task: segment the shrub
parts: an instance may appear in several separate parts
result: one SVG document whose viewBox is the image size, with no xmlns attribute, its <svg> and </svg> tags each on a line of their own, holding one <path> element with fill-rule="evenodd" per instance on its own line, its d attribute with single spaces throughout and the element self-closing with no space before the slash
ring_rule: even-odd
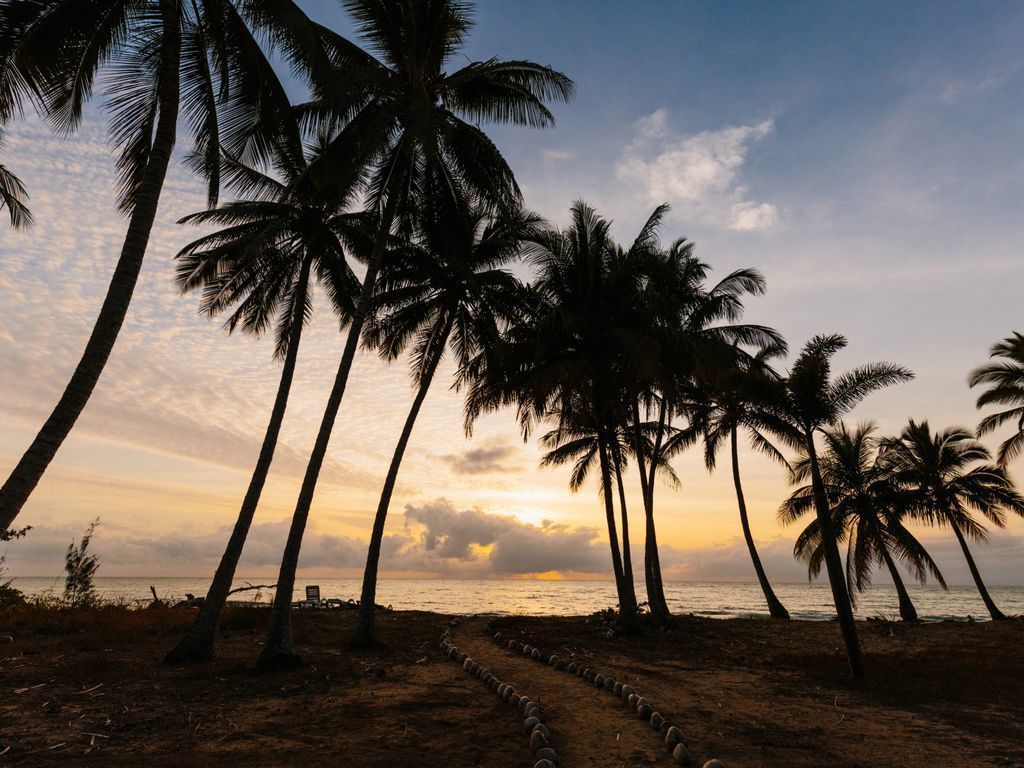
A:
<svg viewBox="0 0 1024 768">
<path fill-rule="evenodd" d="M 76 608 L 93 607 L 98 603 L 98 596 L 95 591 L 93 580 L 100 564 L 98 555 L 86 553 L 99 521 L 98 517 L 88 528 L 77 547 L 73 540 L 69 546 L 65 560 L 65 578 L 64 601 L 67 606 Z"/>
</svg>

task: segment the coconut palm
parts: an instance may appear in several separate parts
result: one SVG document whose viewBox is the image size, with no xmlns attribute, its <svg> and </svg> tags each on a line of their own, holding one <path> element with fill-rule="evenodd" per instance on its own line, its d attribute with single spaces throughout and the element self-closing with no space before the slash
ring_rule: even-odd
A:
<svg viewBox="0 0 1024 768">
<path fill-rule="evenodd" d="M 896 480 L 912 497 L 912 513 L 929 523 L 951 528 L 961 548 L 980 595 L 993 621 L 1006 618 L 991 598 L 968 546 L 967 537 L 982 542 L 989 540 L 988 529 L 975 515 L 980 515 L 995 527 L 1005 527 L 1007 511 L 1024 516 L 1024 498 L 1015 489 L 1005 469 L 992 463 L 992 453 L 969 431 L 958 426 L 933 433 L 927 421 L 917 422 L 911 419 L 898 437 L 885 440 L 882 445 L 885 460 L 891 463 Z"/>
<path fill-rule="evenodd" d="M 873 568 L 883 567 L 888 570 L 897 592 L 901 619 L 910 622 L 918 621 L 918 616 L 896 563 L 896 558 L 909 569 L 921 584 L 925 584 L 929 572 L 945 588 L 946 584 L 936 564 L 921 543 L 903 524 L 909 497 L 895 481 L 891 464 L 877 454 L 878 439 L 874 436 L 875 426 L 867 422 L 851 430 L 842 423 L 836 427 L 822 431 L 826 449 L 820 458 L 821 471 L 833 516 L 833 532 L 839 543 L 847 542 L 846 583 L 853 603 L 858 592 L 863 592 L 870 585 Z M 809 576 L 820 575 L 824 555 L 820 527 L 815 519 L 798 536 L 794 549 L 795 556 L 808 563 Z M 814 509 L 814 491 L 809 484 L 796 490 L 780 507 L 779 518 L 785 524 L 793 523 Z M 793 465 L 791 476 L 794 482 L 807 481 L 810 475 L 810 461 L 805 455 Z"/>
<path fill-rule="evenodd" d="M 3 165 L 0 163 L 0 210 L 7 208 L 11 226 L 16 229 L 24 229 L 30 227 L 33 222 L 33 217 L 26 204 L 29 195 L 20 179 Z M 4 136 L 0 132 L 0 147 Z"/>
<path fill-rule="evenodd" d="M 365 254 L 368 232 L 360 214 L 346 213 L 353 187 L 322 186 L 327 177 L 297 183 L 306 173 L 309 161 L 301 146 L 283 146 L 274 153 L 274 176 L 226 157 L 225 170 L 232 188 L 246 198 L 184 218 L 182 223 L 223 227 L 187 245 L 178 255 L 177 282 L 183 292 L 202 291 L 201 312 L 211 317 L 230 312 L 225 326 L 229 334 L 237 329 L 259 336 L 272 329 L 276 337 L 275 357 L 283 363 L 277 394 L 258 458 L 236 522 L 205 600 L 196 619 L 178 646 L 166 658 L 170 663 L 211 657 L 217 628 L 270 469 L 287 406 L 303 329 L 313 313 L 311 277 L 321 286 L 344 326 L 349 321 L 360 284 L 346 260 L 346 248 Z"/>
<path fill-rule="evenodd" d="M 1024 334 L 1017 332 L 991 347 L 990 357 L 1001 359 L 976 368 L 969 376 L 969 386 L 987 386 L 986 390 L 977 400 L 978 409 L 991 405 L 1010 406 L 1005 410 L 986 416 L 977 427 L 979 437 L 994 431 L 1007 422 L 1015 423 L 1015 432 L 1000 445 L 997 454 L 999 464 L 1004 467 L 1024 450 Z"/>
<path fill-rule="evenodd" d="M 260 656 L 261 666 L 290 665 L 299 660 L 291 638 L 291 603 L 302 540 L 315 490 L 381 267 L 393 229 L 409 234 L 417 202 L 424 199 L 425 190 L 450 190 L 455 186 L 488 206 L 508 207 L 519 200 L 519 190 L 509 165 L 478 124 L 484 122 L 546 127 L 555 121 L 544 101 L 571 99 L 574 84 L 562 74 L 533 62 L 491 59 L 454 69 L 472 25 L 469 6 L 454 0 L 345 0 L 344 4 L 369 50 L 350 43 L 331 47 L 340 70 L 335 77 L 319 78 L 314 85 L 314 100 L 299 109 L 307 123 L 335 136 L 312 171 L 363 178 L 367 207 L 376 220 L 377 233 L 342 356 L 297 500 L 281 563 L 267 641 Z"/>
<path fill-rule="evenodd" d="M 9 0 L 0 5 L 0 125 L 8 121 L 30 103 L 63 133 L 77 129 L 98 74 L 105 80 L 111 139 L 121 153 L 117 161 L 119 207 L 129 218 L 126 236 L 105 298 L 80 361 L 53 411 L 0 490 L 0 530 L 10 527 L 90 399 L 122 327 L 147 248 L 170 158 L 176 143 L 179 112 L 183 113 L 195 141 L 191 164 L 208 178 L 210 204 L 216 203 L 219 186 L 219 161 L 222 149 L 243 157 L 260 157 L 265 151 L 270 136 L 280 129 L 276 116 L 288 114 L 288 99 L 257 39 L 257 35 L 282 49 L 297 69 L 311 69 L 318 57 L 309 44 L 321 41 L 320 31 L 291 0 L 196 0 L 186 3 L 176 0 Z"/>
<path fill-rule="evenodd" d="M 753 449 L 788 467 L 785 458 L 766 436 L 762 423 L 771 418 L 770 407 L 779 392 L 779 376 L 768 364 L 771 359 L 783 355 L 785 348 L 778 344 L 761 348 L 754 356 L 746 356 L 737 351 L 734 362 L 717 371 L 712 369 L 698 379 L 691 416 L 703 439 L 705 463 L 710 472 L 715 469 L 718 454 L 725 441 L 729 443 L 733 481 L 739 510 L 742 531 L 752 563 L 772 618 L 789 619 L 789 613 L 774 592 L 757 551 L 750 527 L 740 471 L 738 445 L 740 432 L 745 431 Z"/>
<path fill-rule="evenodd" d="M 841 557 L 837 546 L 838 538 L 833 529 L 833 518 L 815 444 L 815 434 L 837 424 L 868 395 L 883 388 L 911 379 L 914 375 L 902 366 L 886 363 L 864 364 L 833 379 L 831 361 L 835 354 L 847 345 L 846 338 L 840 335 L 818 335 L 809 340 L 794 362 L 788 376 L 781 380 L 781 391 L 772 409 L 772 420 L 763 426 L 792 448 L 805 453 L 808 458 L 816 518 L 822 533 L 823 555 L 843 640 L 848 654 L 851 673 L 856 679 L 864 676 L 863 658 Z"/>
<path fill-rule="evenodd" d="M 421 408 L 447 349 L 459 371 L 464 371 L 481 348 L 494 344 L 507 324 L 519 318 L 524 308 L 523 287 L 506 266 L 520 256 L 521 242 L 541 223 L 538 217 L 521 211 L 491 215 L 484 209 L 464 203 L 452 207 L 440 196 L 423 204 L 424 214 L 419 216 L 415 243 L 405 250 L 399 264 L 382 273 L 372 315 L 363 334 L 366 345 L 378 349 L 383 360 L 395 360 L 411 345 L 412 374 L 417 390 L 392 457 L 376 511 L 364 573 L 358 623 L 352 643 L 359 648 L 375 642 L 375 606 L 378 569 L 387 516 L 401 463 Z"/>
</svg>

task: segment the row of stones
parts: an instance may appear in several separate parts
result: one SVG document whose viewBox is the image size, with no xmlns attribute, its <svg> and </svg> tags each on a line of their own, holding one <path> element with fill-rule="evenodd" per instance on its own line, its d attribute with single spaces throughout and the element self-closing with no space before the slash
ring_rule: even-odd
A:
<svg viewBox="0 0 1024 768">
<path fill-rule="evenodd" d="M 499 680 L 484 666 L 476 662 L 454 644 L 453 634 L 455 629 L 464 619 L 459 616 L 448 621 L 441 637 L 440 646 L 445 655 L 451 660 L 460 663 L 466 672 L 480 679 L 491 691 L 499 696 L 504 702 L 514 706 L 523 717 L 523 729 L 530 737 L 530 748 L 537 760 L 533 768 L 554 768 L 560 765 L 559 756 L 550 743 L 551 736 L 548 728 L 544 725 L 545 713 L 540 704 L 517 692 L 511 685 Z"/>
<path fill-rule="evenodd" d="M 663 737 L 665 745 L 676 763 L 683 766 L 692 767 L 696 765 L 686 745 L 682 729 L 662 716 L 647 699 L 639 695 L 632 686 L 618 682 L 610 676 L 601 673 L 587 665 L 579 664 L 572 660 L 567 661 L 554 654 L 549 654 L 538 648 L 514 639 L 505 640 L 499 631 L 492 636 L 495 642 L 536 661 L 550 666 L 555 670 L 573 674 L 624 701 L 643 721 L 647 722 Z M 703 764 L 703 768 L 726 768 L 720 760 L 713 759 Z"/>
</svg>

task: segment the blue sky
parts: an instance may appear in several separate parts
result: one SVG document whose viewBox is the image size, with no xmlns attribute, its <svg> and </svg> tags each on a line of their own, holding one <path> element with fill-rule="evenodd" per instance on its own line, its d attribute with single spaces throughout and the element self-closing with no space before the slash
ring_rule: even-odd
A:
<svg viewBox="0 0 1024 768">
<path fill-rule="evenodd" d="M 978 421 L 964 378 L 995 341 L 1021 326 L 1024 232 L 1024 5 L 1017 3 L 916 3 L 550 2 L 480 2 L 466 56 L 531 58 L 564 71 L 578 83 L 575 102 L 556 108 L 557 128 L 543 132 L 500 127 L 492 132 L 516 171 L 529 205 L 556 222 L 564 221 L 571 201 L 582 196 L 615 221 L 615 236 L 626 242 L 657 202 L 673 204 L 664 239 L 688 236 L 719 274 L 739 266 L 758 266 L 769 280 L 769 295 L 749 302 L 748 320 L 777 326 L 795 347 L 817 332 L 843 332 L 851 341 L 838 366 L 883 359 L 906 364 L 919 374 L 914 382 L 873 397 L 854 415 L 895 431 L 910 415 L 943 425 Z M 225 336 L 171 287 L 171 256 L 192 236 L 173 220 L 202 206 L 201 187 L 179 166 L 173 170 L 132 314 L 93 403 L 25 513 L 38 532 L 8 559 L 24 574 L 53 572 L 68 539 L 97 513 L 105 518 L 96 546 L 108 541 L 110 572 L 207 573 L 235 511 L 262 433 L 276 381 L 268 343 Z M 32 119 L 9 128 L 3 161 L 28 183 L 39 224 L 30 235 L 0 233 L 0 473 L 12 466 L 57 395 L 85 340 L 124 232 L 111 196 L 113 159 L 103 139 L 103 119 L 93 111 L 78 137 L 61 141 Z M 439 386 L 429 399 L 402 474 L 391 523 L 395 573 L 528 576 L 513 564 L 521 541 L 587 541 L 578 574 L 601 575 L 600 517 L 593 488 L 571 496 L 562 473 L 536 471 L 536 448 L 519 444 L 511 416 L 489 418 L 467 444 L 461 433 L 458 397 Z M 308 567 L 346 575 L 356 571 L 380 480 L 410 397 L 405 369 L 362 357 L 346 401 L 310 536 Z M 748 579 L 729 482 L 690 457 L 680 461 L 683 491 L 661 490 L 663 541 L 678 553 L 674 577 L 702 578 L 701 562 L 736 562 L 726 576 Z M 308 337 L 275 471 L 260 516 L 266 543 L 249 562 L 251 574 L 270 572 L 340 347 L 333 321 L 321 310 Z M 773 512 L 788 487 L 779 469 L 754 456 L 744 458 L 754 528 L 780 578 L 801 577 L 787 556 L 794 532 L 777 528 Z M 1024 525 L 1017 522 L 978 556 L 994 583 L 1024 583 Z M 967 576 L 944 534 L 928 531 L 952 582 Z M 303 3 L 319 20 L 350 33 L 337 3 L 325 0 Z M 425 546 L 439 536 L 461 543 L 455 558 Z M 506 538 L 501 570 L 485 553 L 499 534 Z M 198 542 L 190 560 L 176 548 L 181 540 Z"/>
</svg>

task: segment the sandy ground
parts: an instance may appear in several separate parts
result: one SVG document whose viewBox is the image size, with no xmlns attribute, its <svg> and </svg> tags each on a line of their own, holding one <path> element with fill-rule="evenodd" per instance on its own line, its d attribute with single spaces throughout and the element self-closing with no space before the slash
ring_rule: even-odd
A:
<svg viewBox="0 0 1024 768">
<path fill-rule="evenodd" d="M 520 715 L 442 654 L 437 642 L 447 617 L 411 611 L 380 616 L 382 647 L 359 655 L 344 649 L 355 619 L 347 612 L 297 612 L 295 636 L 307 664 L 292 673 L 259 674 L 253 669 L 267 612 L 236 608 L 227 616 L 217 661 L 173 669 L 159 663 L 193 615 L 187 609 L 131 611 L 111 609 L 95 612 L 11 611 L 0 616 L 0 661 L 0 766 L 186 766 L 438 766 L 533 766 Z M 863 683 L 849 681 L 835 624 L 680 618 L 675 629 L 622 640 L 581 618 L 511 618 L 466 621 L 455 631 L 455 643 L 517 690 L 541 702 L 563 766 L 672 766 L 658 734 L 609 693 L 496 645 L 490 637 L 496 630 L 567 658 L 576 657 L 634 687 L 683 730 L 697 764 L 716 756 L 729 768 L 825 766 L 1024 766 L 1024 623 L 861 624 L 870 677 Z"/>
</svg>

